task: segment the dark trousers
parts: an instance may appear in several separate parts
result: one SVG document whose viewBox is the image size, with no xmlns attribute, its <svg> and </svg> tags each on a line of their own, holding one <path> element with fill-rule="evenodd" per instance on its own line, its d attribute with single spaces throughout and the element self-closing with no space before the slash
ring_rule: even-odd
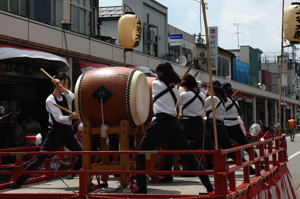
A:
<svg viewBox="0 0 300 199">
<path fill-rule="evenodd" d="M 158 146 L 162 144 L 166 144 L 169 150 L 188 150 L 190 149 L 187 143 L 187 141 L 182 132 L 180 128 L 180 124 L 176 117 L 161 113 L 157 115 L 155 120 L 151 124 L 150 128 L 146 132 L 143 137 L 139 146 L 139 150 L 154 150 Z M 189 170 L 204 170 L 197 160 L 194 155 L 182 155 L 181 158 L 188 163 Z M 145 155 L 138 155 L 136 162 L 136 170 L 145 170 Z M 137 175 L 137 184 L 140 189 L 147 189 L 146 179 L 146 175 Z M 209 192 L 213 190 L 213 188 L 207 175 L 200 175 L 199 177 L 206 188 Z"/>
<path fill-rule="evenodd" d="M 217 133 L 218 143 L 218 147 L 222 149 L 227 149 L 232 147 L 231 143 L 230 142 L 230 137 L 229 139 L 228 133 L 222 121 L 216 120 Z M 209 119 L 208 121 L 207 119 L 207 125 L 208 131 L 209 131 L 212 138 L 213 143 L 215 144 L 214 135 L 213 124 L 213 120 Z M 234 153 L 229 153 L 228 156 L 234 160 L 236 159 Z"/>
<path fill-rule="evenodd" d="M 222 121 L 217 121 L 217 132 L 219 148 L 223 149 L 227 149 L 232 147 L 231 145 L 229 133 L 230 134 L 231 132 L 228 133 L 228 132 L 224 125 Z M 214 141 L 213 123 L 212 120 L 208 120 L 208 127 L 211 134 L 212 134 L 213 140 Z M 229 153 L 228 156 L 229 157 L 234 160 L 236 160 L 235 154 L 233 153 Z M 250 168 L 249 166 L 251 174 L 253 172 L 254 174 L 254 170 L 250 165 Z M 242 161 L 246 161 L 243 157 L 242 160 Z"/>
<path fill-rule="evenodd" d="M 239 124 L 232 126 L 225 126 L 225 127 L 227 130 L 229 138 L 235 141 L 240 145 L 244 145 L 249 143 L 241 128 Z"/>
<path fill-rule="evenodd" d="M 229 138 L 233 140 L 239 144 L 240 145 L 245 145 L 249 143 L 249 142 L 243 132 L 239 124 L 232 126 L 225 126 L 226 129 L 228 133 Z M 258 156 L 256 152 L 254 150 L 254 156 L 256 157 Z M 247 152 L 250 150 L 246 149 Z"/>
<path fill-rule="evenodd" d="M 230 137 L 229 139 L 228 133 L 222 121 L 216 120 L 217 133 L 218 143 L 218 147 L 224 149 L 231 148 Z M 210 119 L 208 120 L 207 121 L 207 125 L 208 131 L 209 131 L 212 138 L 213 143 L 215 144 L 214 141 L 215 141 L 214 138 L 213 121 Z"/>
<path fill-rule="evenodd" d="M 41 147 L 41 151 L 54 151 L 58 149 L 58 147 L 64 146 L 71 150 L 72 151 L 82 151 L 82 148 L 79 142 L 74 136 L 73 129 L 69 126 L 64 125 L 64 127 L 60 126 L 55 128 L 50 128 L 44 141 Z M 25 167 L 25 171 L 31 171 L 36 169 L 50 156 L 44 155 L 39 155 L 32 158 Z M 74 166 L 74 170 L 78 170 L 81 168 L 82 164 L 82 159 L 80 155 Z M 17 182 L 17 183 L 22 184 L 24 183 L 29 176 L 30 175 L 21 175 Z"/>
<path fill-rule="evenodd" d="M 209 150 L 213 149 L 213 144 L 211 138 L 211 137 L 207 131 L 206 127 L 201 117 L 193 117 L 189 119 L 184 119 L 180 120 L 183 129 L 183 133 L 187 140 L 189 145 L 190 146 L 192 150 L 200 149 L 204 149 Z"/>
</svg>

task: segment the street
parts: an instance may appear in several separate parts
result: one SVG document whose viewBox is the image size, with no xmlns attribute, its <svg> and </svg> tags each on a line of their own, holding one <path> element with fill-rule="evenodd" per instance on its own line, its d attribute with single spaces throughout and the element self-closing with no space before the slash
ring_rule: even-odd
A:
<svg viewBox="0 0 300 199">
<path fill-rule="evenodd" d="M 298 133 L 295 138 L 295 141 L 293 142 L 292 143 L 289 136 L 286 137 L 287 142 L 288 154 L 289 159 L 288 166 L 288 167 L 291 173 L 294 182 L 295 190 L 296 190 L 299 197 L 300 193 L 300 171 L 299 167 L 300 163 L 300 134 Z"/>
</svg>

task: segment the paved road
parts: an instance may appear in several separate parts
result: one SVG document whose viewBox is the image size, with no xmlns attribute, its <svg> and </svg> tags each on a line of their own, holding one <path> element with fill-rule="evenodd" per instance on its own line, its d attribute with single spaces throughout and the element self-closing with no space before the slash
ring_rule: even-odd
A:
<svg viewBox="0 0 300 199">
<path fill-rule="evenodd" d="M 295 142 L 291 142 L 289 137 L 287 137 L 288 149 L 288 154 L 289 158 L 288 167 L 290 171 L 294 181 L 294 185 L 296 190 L 297 190 L 298 196 L 300 196 L 300 134 L 298 133 L 295 138 Z"/>
</svg>

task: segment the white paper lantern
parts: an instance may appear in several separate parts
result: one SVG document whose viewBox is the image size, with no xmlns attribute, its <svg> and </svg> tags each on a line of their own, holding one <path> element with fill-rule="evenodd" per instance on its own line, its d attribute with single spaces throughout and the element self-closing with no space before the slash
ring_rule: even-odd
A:
<svg viewBox="0 0 300 199">
<path fill-rule="evenodd" d="M 119 19 L 118 24 L 118 36 L 119 42 L 122 47 L 126 49 L 132 49 L 138 46 L 140 42 L 141 36 L 141 22 L 138 16 L 137 16 L 133 14 L 125 14 Z"/>
<path fill-rule="evenodd" d="M 284 14 L 284 32 L 285 38 L 291 42 L 300 42 L 300 3 L 298 2 L 294 2 L 289 7 L 285 9 Z"/>
</svg>

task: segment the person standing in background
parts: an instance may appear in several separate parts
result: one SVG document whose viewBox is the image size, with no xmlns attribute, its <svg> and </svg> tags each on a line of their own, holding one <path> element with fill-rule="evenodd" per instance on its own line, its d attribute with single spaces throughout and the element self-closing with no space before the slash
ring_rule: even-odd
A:
<svg viewBox="0 0 300 199">
<path fill-rule="evenodd" d="M 295 136 L 296 127 L 296 123 L 294 119 L 292 118 L 288 120 L 288 126 L 289 130 L 288 130 L 289 132 L 291 141 L 294 142 Z"/>
</svg>

